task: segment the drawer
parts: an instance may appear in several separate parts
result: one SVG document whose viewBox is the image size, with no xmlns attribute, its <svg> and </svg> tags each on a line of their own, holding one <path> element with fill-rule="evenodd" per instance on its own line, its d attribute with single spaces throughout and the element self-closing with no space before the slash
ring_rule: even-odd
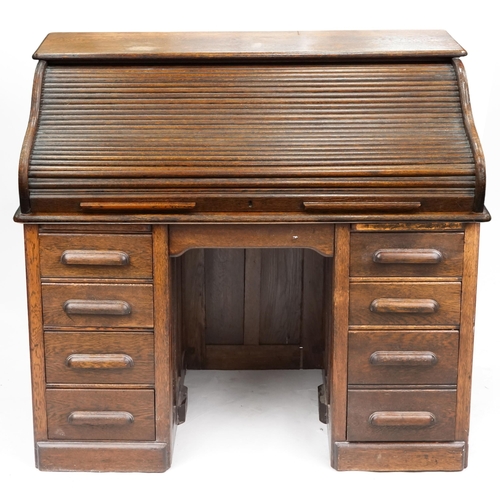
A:
<svg viewBox="0 0 500 500">
<path fill-rule="evenodd" d="M 458 347 L 458 331 L 401 331 L 395 332 L 377 331 L 350 332 L 349 337 L 348 366 L 348 384 L 457 384 Z"/>
<path fill-rule="evenodd" d="M 447 276 L 460 277 L 462 274 L 464 233 L 435 232 L 423 233 L 358 233 L 354 232 L 351 236 L 351 247 L 350 276 Z"/>
<path fill-rule="evenodd" d="M 149 441 L 155 439 L 154 396 L 154 390 L 78 389 L 46 389 L 48 432 L 49 439 L 62 440 L 104 440 Z"/>
<path fill-rule="evenodd" d="M 153 333 L 73 332 L 46 332 L 44 336 L 45 344 L 46 370 L 46 383 L 95 384 L 99 383 L 128 384 L 154 384 L 154 358 Z"/>
<path fill-rule="evenodd" d="M 348 441 L 454 441 L 455 434 L 456 390 L 412 390 L 396 389 L 394 390 L 349 390 L 348 395 L 348 406 L 347 437 Z"/>
<path fill-rule="evenodd" d="M 126 278 L 152 278 L 152 240 L 151 235 L 89 234 L 40 234 L 40 249 L 41 273 L 42 277 L 71 277 Z"/>
<path fill-rule="evenodd" d="M 380 283 L 374 282 L 351 283 L 350 290 L 350 325 L 446 325 L 457 329 L 460 319 L 461 283 L 457 282 L 410 283 L 398 282 L 386 282 Z"/>
<path fill-rule="evenodd" d="M 142 284 L 63 284 L 47 283 L 42 285 L 43 317 L 45 327 L 134 327 L 153 328 L 153 290 L 152 285 Z"/>
</svg>

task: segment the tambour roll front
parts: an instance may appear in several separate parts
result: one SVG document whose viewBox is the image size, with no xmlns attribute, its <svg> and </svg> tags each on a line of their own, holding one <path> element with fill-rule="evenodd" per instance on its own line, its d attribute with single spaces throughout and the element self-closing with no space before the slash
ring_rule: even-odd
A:
<svg viewBox="0 0 500 500">
<path fill-rule="evenodd" d="M 444 31 L 347 31 L 339 32 L 223 33 L 51 33 L 38 49 L 31 113 L 19 165 L 20 207 L 14 219 L 25 224 L 35 438 L 37 467 L 46 470 L 162 471 L 170 466 L 176 426 L 186 418 L 187 389 L 183 384 L 185 369 L 322 368 L 325 382 L 319 388 L 320 419 L 329 424 L 332 466 L 339 470 L 460 470 L 466 466 L 479 224 L 490 219 L 485 206 L 485 161 L 473 121 L 463 63 L 466 51 Z"/>
</svg>

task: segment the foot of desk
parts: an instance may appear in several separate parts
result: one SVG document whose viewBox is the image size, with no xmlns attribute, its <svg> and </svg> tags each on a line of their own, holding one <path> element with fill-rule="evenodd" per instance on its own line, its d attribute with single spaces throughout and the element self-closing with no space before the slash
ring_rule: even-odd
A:
<svg viewBox="0 0 500 500">
<path fill-rule="evenodd" d="M 164 443 L 145 442 L 129 443 L 81 442 L 39 442 L 36 447 L 37 465 L 40 470 L 47 471 L 88 471 L 111 472 L 165 472 L 170 466 L 169 446 Z"/>
<path fill-rule="evenodd" d="M 435 443 L 360 443 L 338 442 L 334 444 L 332 466 L 339 471 L 357 470 L 372 471 L 460 471 L 466 467 L 466 448 L 464 442 Z"/>
</svg>

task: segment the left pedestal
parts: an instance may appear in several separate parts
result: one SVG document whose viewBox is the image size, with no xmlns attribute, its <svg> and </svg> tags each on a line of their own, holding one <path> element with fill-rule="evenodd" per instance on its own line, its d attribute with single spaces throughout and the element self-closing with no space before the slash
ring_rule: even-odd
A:
<svg viewBox="0 0 500 500">
<path fill-rule="evenodd" d="M 168 226 L 132 225 L 79 225 L 25 225 L 25 236 L 35 437 L 37 466 L 42 470 L 103 471 L 165 471 L 170 465 L 176 422 L 174 416 L 175 396 L 179 378 L 174 355 L 175 343 L 172 339 L 170 260 L 168 254 Z"/>
</svg>

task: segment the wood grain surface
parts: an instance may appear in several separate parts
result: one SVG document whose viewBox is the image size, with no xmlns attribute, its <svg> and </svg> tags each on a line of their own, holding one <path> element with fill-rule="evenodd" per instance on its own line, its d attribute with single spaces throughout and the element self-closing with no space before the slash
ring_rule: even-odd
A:
<svg viewBox="0 0 500 500">
<path fill-rule="evenodd" d="M 30 116 L 19 164 L 20 207 L 14 220 L 26 223 L 25 233 L 34 419 L 37 465 L 42 470 L 160 471 L 170 467 L 177 424 L 186 420 L 187 394 L 183 374 L 189 369 L 323 369 L 323 383 L 318 390 L 321 421 L 327 423 L 332 465 L 339 470 L 461 470 L 467 463 L 479 225 L 490 217 L 484 206 L 485 160 L 473 119 L 465 70 L 458 58 L 466 53 L 445 31 L 374 31 L 250 33 L 51 33 L 38 50 Z"/>
<path fill-rule="evenodd" d="M 358 58 L 407 56 L 414 57 L 457 57 L 466 55 L 465 51 L 449 34 L 442 30 L 422 31 L 415 30 L 353 31 L 313 31 L 257 32 L 147 33 L 50 33 L 34 54 L 35 59 L 122 59 L 217 58 L 251 58 L 256 56 L 271 58 L 292 58 L 299 57 L 340 58 L 350 57 Z"/>
<path fill-rule="evenodd" d="M 314 207 L 329 212 L 395 213 L 472 212 L 483 212 L 476 200 L 484 185 L 476 182 L 476 164 L 465 126 L 457 76 L 453 64 L 394 63 L 325 65 L 304 64 L 264 65 L 111 65 L 48 65 L 43 75 L 43 102 L 37 103 L 39 114 L 28 167 L 22 169 L 23 197 L 29 197 L 32 212 L 81 213 L 153 213 L 173 212 L 187 218 L 193 213 L 230 213 L 304 212 Z"/>
</svg>

